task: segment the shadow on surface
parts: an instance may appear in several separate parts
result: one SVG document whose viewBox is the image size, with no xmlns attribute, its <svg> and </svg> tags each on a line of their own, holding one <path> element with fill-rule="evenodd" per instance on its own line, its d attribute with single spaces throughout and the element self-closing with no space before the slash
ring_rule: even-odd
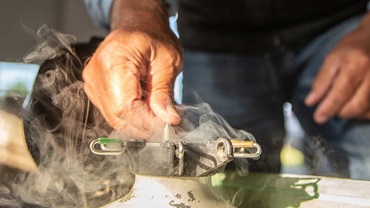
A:
<svg viewBox="0 0 370 208">
<path fill-rule="evenodd" d="M 318 186 L 319 178 L 281 177 L 283 176 L 272 174 L 253 173 L 242 177 L 238 176 L 234 173 L 227 173 L 225 178 L 220 185 L 216 187 L 216 191 L 222 194 L 224 198 L 232 199 L 233 204 L 238 207 L 269 208 L 298 207 L 300 206 L 302 202 L 313 200 L 319 198 Z"/>
</svg>

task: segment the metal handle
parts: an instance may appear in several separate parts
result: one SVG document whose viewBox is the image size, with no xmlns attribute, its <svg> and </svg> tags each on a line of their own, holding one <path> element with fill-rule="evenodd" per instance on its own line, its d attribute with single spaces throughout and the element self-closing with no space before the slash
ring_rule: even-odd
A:
<svg viewBox="0 0 370 208">
<path fill-rule="evenodd" d="M 92 152 L 93 153 L 99 155 L 118 155 L 122 154 L 124 150 L 122 146 L 122 141 L 117 139 L 105 138 L 100 138 L 93 140 L 90 144 L 90 149 Z"/>
<path fill-rule="evenodd" d="M 231 140 L 232 146 L 233 144 L 234 154 L 234 158 L 257 158 L 261 155 L 262 151 L 262 150 L 259 144 L 253 141 L 245 141 L 235 140 Z M 247 153 L 246 154 L 245 149 L 255 149 L 255 151 L 251 153 Z"/>
</svg>

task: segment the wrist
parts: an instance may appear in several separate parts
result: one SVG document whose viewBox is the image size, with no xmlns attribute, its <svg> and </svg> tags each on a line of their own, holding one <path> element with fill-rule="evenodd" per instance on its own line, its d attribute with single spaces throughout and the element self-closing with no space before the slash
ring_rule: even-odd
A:
<svg viewBox="0 0 370 208">
<path fill-rule="evenodd" d="M 168 14 L 166 9 L 166 5 L 163 0 L 115 0 L 112 7 L 111 14 L 111 29 L 113 30 L 117 29 L 132 30 L 158 30 L 163 29 L 168 27 Z"/>
</svg>

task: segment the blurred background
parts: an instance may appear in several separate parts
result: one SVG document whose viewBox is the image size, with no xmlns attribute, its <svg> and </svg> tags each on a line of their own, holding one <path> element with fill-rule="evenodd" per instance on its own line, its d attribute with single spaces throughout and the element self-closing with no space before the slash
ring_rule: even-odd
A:
<svg viewBox="0 0 370 208">
<path fill-rule="evenodd" d="M 26 27 L 32 30 L 37 31 L 43 24 L 47 24 L 51 28 L 55 28 L 60 32 L 74 35 L 80 43 L 81 42 L 87 41 L 93 36 L 104 36 L 106 32 L 94 26 L 89 17 L 86 9 L 83 0 L 1 0 L 0 2 L 0 24 L 2 29 L 0 31 L 0 61 L 22 61 L 22 57 L 29 51 L 32 46 L 36 45 L 36 40 L 23 28 Z"/>
<path fill-rule="evenodd" d="M 0 105 L 4 109 L 5 102 L 11 106 L 22 101 L 22 97 L 29 91 L 32 85 L 38 69 L 38 65 L 21 64 L 25 55 L 38 43 L 29 31 L 37 31 L 42 25 L 47 24 L 49 28 L 53 28 L 62 33 L 70 34 L 76 37 L 78 42 L 87 42 L 92 36 L 104 37 L 107 32 L 100 29 L 93 24 L 86 10 L 83 0 L 0 0 L 0 24 L 2 29 L 0 31 Z"/>
</svg>

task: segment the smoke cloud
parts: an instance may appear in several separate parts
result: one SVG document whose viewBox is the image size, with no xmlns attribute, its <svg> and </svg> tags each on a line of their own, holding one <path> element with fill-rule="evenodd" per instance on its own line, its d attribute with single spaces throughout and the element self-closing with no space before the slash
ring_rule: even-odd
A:
<svg viewBox="0 0 370 208">
<path fill-rule="evenodd" d="M 98 156 L 91 153 L 89 149 L 89 142 L 98 137 L 107 136 L 113 131 L 104 121 L 97 109 L 92 106 L 84 93 L 81 73 L 84 64 L 78 57 L 76 51 L 70 47 L 76 41 L 73 36 L 62 34 L 43 25 L 34 35 L 38 41 L 38 45 L 24 58 L 25 62 L 42 64 L 34 87 L 30 102 L 23 114 L 26 136 L 29 149 L 37 164 L 39 173 L 14 172 L 3 175 L 5 184 L 1 187 L 7 192 L 8 200 L 0 200 L 0 206 L 11 207 L 17 207 L 34 205 L 38 207 L 97 207 L 117 198 L 126 195 L 132 185 L 134 177 L 127 168 L 127 161 L 122 156 L 110 157 Z"/>
</svg>

